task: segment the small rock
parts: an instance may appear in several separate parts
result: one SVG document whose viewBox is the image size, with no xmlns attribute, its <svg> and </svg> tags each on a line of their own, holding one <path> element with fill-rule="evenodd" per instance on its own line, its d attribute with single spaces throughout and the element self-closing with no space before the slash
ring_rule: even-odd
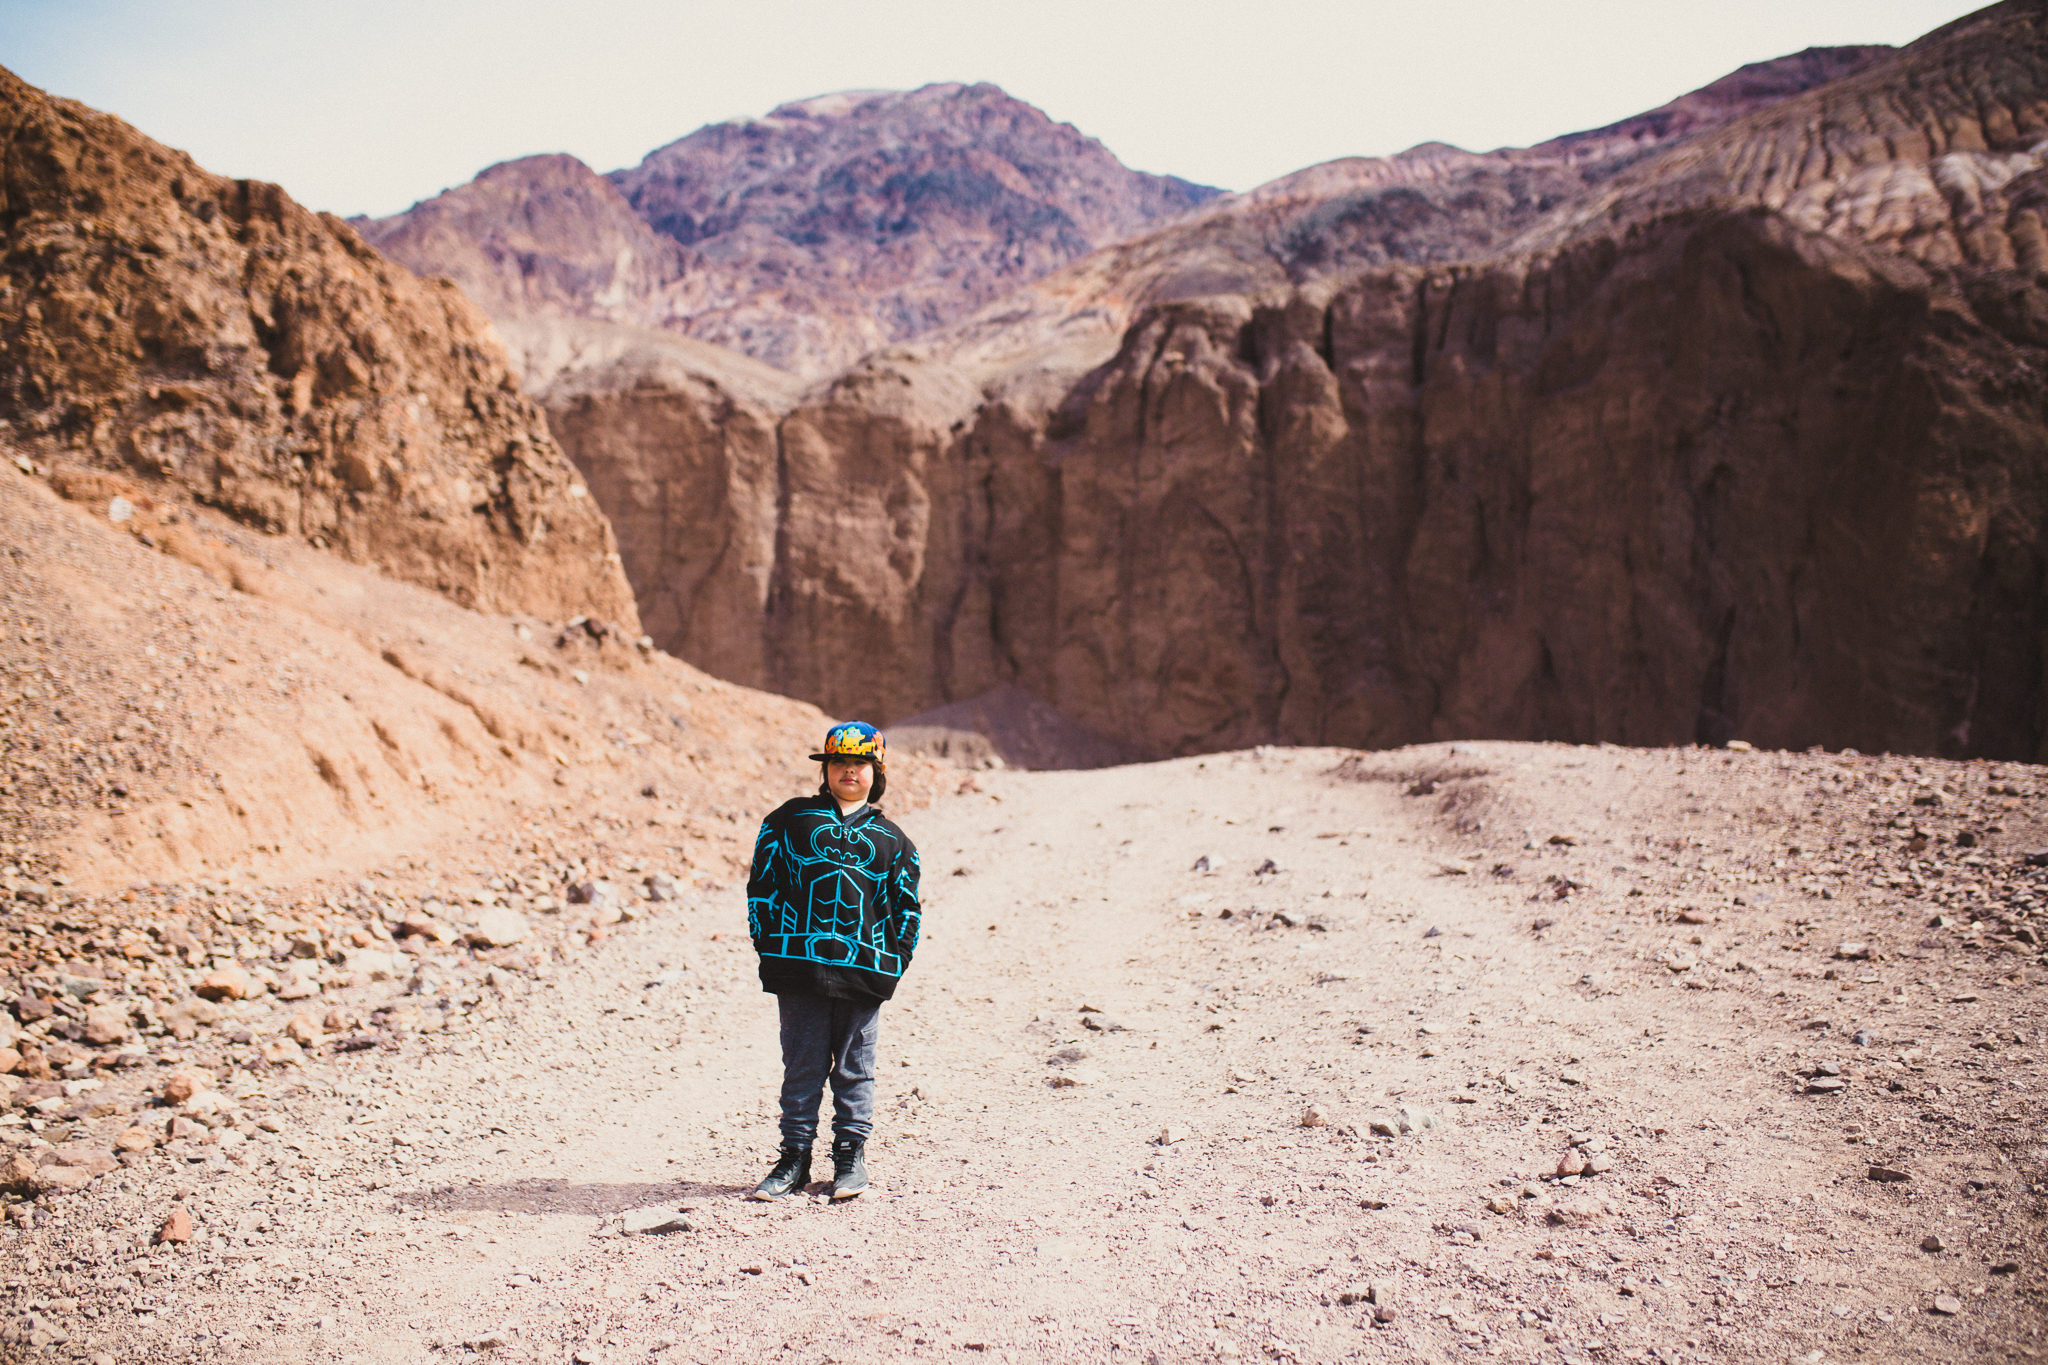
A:
<svg viewBox="0 0 2048 1365">
<path fill-rule="evenodd" d="M 1583 1085 L 1586 1081 L 1584 1073 L 1574 1069 L 1567 1068 L 1559 1072 L 1559 1078 L 1563 1083 L 1573 1085 Z"/>
<path fill-rule="evenodd" d="M 249 973 L 237 967 L 226 967 L 211 972 L 194 987 L 195 994 L 212 1001 L 245 999 L 255 991 L 255 981 Z"/>
<path fill-rule="evenodd" d="M 1391 1119 L 1381 1118 L 1375 1118 L 1368 1121 L 1368 1131 L 1373 1135 L 1391 1138 L 1399 1135 L 1399 1131 Z"/>
<path fill-rule="evenodd" d="M 2019 1272 L 2020 1264 L 2016 1261 L 2006 1261 L 1993 1264 L 1990 1268 L 1990 1273 L 1997 1276 L 2006 1276 L 2015 1275 Z"/>
<path fill-rule="evenodd" d="M 303 1061 L 305 1054 L 300 1045 L 290 1037 L 279 1037 L 268 1041 L 259 1049 L 264 1060 L 273 1064 L 288 1064 Z"/>
<path fill-rule="evenodd" d="M 1371 1282 L 1367 1288 L 1367 1299 L 1378 1307 L 1389 1308 L 1394 1306 L 1397 1296 L 1397 1286 L 1394 1280 L 1383 1279 Z"/>
<path fill-rule="evenodd" d="M 1300 1120 L 1300 1126 L 1306 1128 L 1315 1128 L 1327 1126 L 1327 1118 L 1321 1110 L 1311 1106 L 1303 1114 Z"/>
<path fill-rule="evenodd" d="M 285 1033 L 288 1038 L 302 1047 L 310 1046 L 320 1039 L 323 1031 L 320 1023 L 308 1015 L 300 1014 L 292 1017 L 286 1025 Z"/>
<path fill-rule="evenodd" d="M 305 999 L 319 994 L 321 988 L 318 982 L 313 976 L 299 972 L 291 972 L 283 976 L 275 989 L 278 998 L 285 1001 Z"/>
<path fill-rule="evenodd" d="M 1587 1158 L 1587 1166 L 1586 1170 L 1588 1174 L 1603 1174 L 1609 1172 L 1613 1166 L 1613 1159 L 1611 1155 L 1604 1153 L 1594 1153 Z"/>
<path fill-rule="evenodd" d="M 451 942 L 455 936 L 450 928 L 432 915 L 423 911 L 407 913 L 399 922 L 394 931 L 395 937 L 401 939 L 416 937 L 427 939 L 434 942 Z"/>
<path fill-rule="evenodd" d="M 1938 1234 L 1930 1233 L 1922 1239 L 1919 1245 L 1922 1251 L 1930 1254 L 1939 1253 L 1946 1249 L 1946 1245 Z"/>
<path fill-rule="evenodd" d="M 654 873 L 645 878 L 643 883 L 648 899 L 657 902 L 668 902 L 678 900 L 681 895 L 681 887 L 674 877 L 666 873 Z"/>
<path fill-rule="evenodd" d="M 84 1026 L 83 1040 L 93 1046 L 109 1046 L 125 1042 L 132 1032 L 129 1008 L 122 1004 L 105 1004 L 88 1009 Z"/>
<path fill-rule="evenodd" d="M 1556 1163 L 1555 1172 L 1560 1177 L 1581 1175 L 1589 1168 L 1586 1156 L 1579 1149 L 1574 1148 L 1566 1151 Z"/>
<path fill-rule="evenodd" d="M 1872 1165 L 1867 1168 L 1867 1179 L 1881 1183 L 1897 1183 L 1909 1181 L 1911 1176 L 1902 1170 L 1878 1165 Z"/>
<path fill-rule="evenodd" d="M 116 1137 L 113 1144 L 117 1151 L 130 1152 L 145 1152 L 153 1149 L 156 1145 L 157 1139 L 150 1130 L 139 1126 L 127 1129 Z"/>
<path fill-rule="evenodd" d="M 1124 1025 L 1106 1016 L 1091 1013 L 1083 1016 L 1081 1022 L 1083 1027 L 1091 1031 L 1107 1033 L 1115 1033 L 1127 1031 Z"/>
<path fill-rule="evenodd" d="M 1939 1295 L 1934 1298 L 1931 1307 L 1932 1312 L 1938 1315 L 1953 1316 L 1960 1314 L 1963 1306 L 1961 1301 L 1956 1297 L 1948 1295 Z"/>
<path fill-rule="evenodd" d="M 39 1168 L 37 1184 L 40 1191 L 50 1194 L 72 1193 L 84 1188 L 94 1177 L 94 1172 L 84 1166 L 66 1166 L 54 1164 Z"/>
<path fill-rule="evenodd" d="M 15 1194 L 31 1194 L 37 1189 L 39 1172 L 37 1165 L 22 1153 L 16 1153 L 0 1165 L 0 1188 Z"/>
<path fill-rule="evenodd" d="M 508 907 L 498 906 L 486 906 L 481 909 L 465 937 L 470 944 L 481 947 L 504 947 L 519 943 L 529 936 L 530 928 L 524 916 Z"/>
<path fill-rule="evenodd" d="M 189 1041 L 196 1038 L 199 1027 L 218 1024 L 223 1014 L 217 1005 L 202 999 L 193 999 L 179 1002 L 162 1010 L 159 1016 L 161 1023 L 180 1041 Z"/>
<path fill-rule="evenodd" d="M 193 1235 L 193 1222 L 188 1211 L 181 1205 L 174 1207 L 156 1234 L 155 1241 L 159 1244 L 181 1244 L 190 1242 Z"/>
<path fill-rule="evenodd" d="M 162 1093 L 166 1102 L 175 1105 L 185 1104 L 195 1095 L 209 1088 L 212 1083 L 212 1076 L 202 1070 L 176 1070 L 165 1080 Z"/>
<path fill-rule="evenodd" d="M 1501 1215 L 1505 1215 L 1515 1212 L 1518 1206 L 1514 1199 L 1504 1196 L 1494 1196 L 1485 1201 L 1485 1206 L 1490 1212 Z"/>
<path fill-rule="evenodd" d="M 1822 1061 L 1815 1066 L 1815 1073 L 1819 1076 L 1841 1076 L 1841 1070 L 1839 1063 L 1831 1061 Z"/>
<path fill-rule="evenodd" d="M 620 1225 L 622 1231 L 628 1235 L 663 1235 L 693 1231 L 693 1227 L 684 1215 L 672 1206 L 658 1205 L 629 1211 L 621 1216 Z"/>
<path fill-rule="evenodd" d="M 95 1177 L 119 1169 L 119 1164 L 108 1151 L 88 1143 L 79 1142 L 58 1145 L 49 1153 L 53 1163 L 61 1167 L 82 1169 Z"/>
<path fill-rule="evenodd" d="M 1162 1129 L 1156 1140 L 1156 1145 L 1164 1146 L 1171 1145 L 1187 1140 L 1191 1135 L 1187 1128 L 1176 1125 L 1168 1125 Z"/>
<path fill-rule="evenodd" d="M 54 1003 L 48 999 L 32 995 L 22 995 L 15 1003 L 14 1012 L 21 1023 L 26 1024 L 48 1019 L 54 1014 Z"/>
<path fill-rule="evenodd" d="M 1873 955 L 1871 947 L 1868 943 L 1859 941 L 1847 941 L 1839 944 L 1835 952 L 1835 958 L 1842 960 L 1870 960 Z"/>
<path fill-rule="evenodd" d="M 411 961 L 405 953 L 366 947 L 353 947 L 342 950 L 341 971 L 365 978 L 373 982 L 403 979 L 411 974 Z M 432 938 L 439 942 L 445 935 L 445 926 L 434 924 L 431 932 L 417 932 L 416 936 Z M 414 922 L 408 919 L 401 929 Z"/>
<path fill-rule="evenodd" d="M 1829 1094 L 1838 1093 L 1846 1089 L 1848 1082 L 1842 1078 L 1822 1076 L 1810 1081 L 1805 1088 L 1808 1094 Z"/>
</svg>

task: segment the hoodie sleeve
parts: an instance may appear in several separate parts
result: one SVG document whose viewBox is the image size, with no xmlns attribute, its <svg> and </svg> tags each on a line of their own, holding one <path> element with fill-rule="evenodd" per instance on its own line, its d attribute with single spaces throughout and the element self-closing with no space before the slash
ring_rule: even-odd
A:
<svg viewBox="0 0 2048 1365">
<path fill-rule="evenodd" d="M 780 832 L 773 813 L 763 821 L 758 835 L 747 887 L 748 923 L 750 937 L 758 952 L 766 935 L 780 932 L 782 920 L 779 892 L 775 882 L 775 863 L 780 844 Z"/>
<path fill-rule="evenodd" d="M 919 899 L 920 859 L 914 846 L 905 838 L 892 866 L 890 879 L 891 907 L 888 923 L 891 951 L 901 958 L 906 969 L 918 944 L 921 928 L 921 907 Z"/>
</svg>

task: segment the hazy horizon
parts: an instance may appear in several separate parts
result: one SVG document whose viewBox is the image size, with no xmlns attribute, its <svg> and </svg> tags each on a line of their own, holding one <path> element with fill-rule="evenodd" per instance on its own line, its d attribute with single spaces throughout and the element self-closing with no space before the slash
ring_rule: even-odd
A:
<svg viewBox="0 0 2048 1365">
<path fill-rule="evenodd" d="M 216 0 L 193 11 L 124 0 L 12 0 L 0 10 L 0 61 L 34 84 L 115 114 L 221 174 L 275 181 L 306 205 L 343 214 L 390 214 L 469 179 L 486 166 L 527 155 L 568 151 L 601 172 L 619 168 L 700 127 L 831 92 L 988 81 L 1097 140 L 1133 168 L 1239 191 L 1339 156 L 1386 155 L 1432 140 L 1478 150 L 1534 143 L 1648 110 L 1747 64 L 1818 46 L 1905 42 L 1980 7 L 1939 0 L 1737 0 L 1710 13 L 1653 11 L 1605 0 L 1534 10 L 1489 0 L 1432 8 L 1310 0 L 1274 5 L 1132 3 L 1110 12 L 1068 1 L 971 11 L 915 0 L 878 17 L 807 0 L 777 10 L 772 43 L 758 31 L 760 10 L 636 0 L 579 5 L 449 3 L 430 9 L 369 0 L 343 13 L 305 1 Z"/>
</svg>

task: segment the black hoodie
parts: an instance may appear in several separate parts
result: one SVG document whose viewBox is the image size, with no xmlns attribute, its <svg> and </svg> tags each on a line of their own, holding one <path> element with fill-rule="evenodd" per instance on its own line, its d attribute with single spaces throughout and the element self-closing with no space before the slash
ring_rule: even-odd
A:
<svg viewBox="0 0 2048 1365">
<path fill-rule="evenodd" d="M 768 816 L 761 825 L 748 886 L 749 930 L 760 958 L 760 977 L 765 991 L 879 1002 L 889 1000 L 917 944 L 921 920 L 918 854 L 903 830 L 868 804 L 843 817 L 835 800 L 823 795 L 788 801 Z"/>
</svg>

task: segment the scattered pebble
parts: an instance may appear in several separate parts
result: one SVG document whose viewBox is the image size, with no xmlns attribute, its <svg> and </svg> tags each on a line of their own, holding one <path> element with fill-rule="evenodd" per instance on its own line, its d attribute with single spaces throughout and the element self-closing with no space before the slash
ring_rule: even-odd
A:
<svg viewBox="0 0 2048 1365">
<path fill-rule="evenodd" d="M 160 1244 L 183 1244 L 191 1241 L 194 1230 L 190 1213 L 182 1205 L 174 1207 L 159 1229 L 154 1240 Z"/>
</svg>

